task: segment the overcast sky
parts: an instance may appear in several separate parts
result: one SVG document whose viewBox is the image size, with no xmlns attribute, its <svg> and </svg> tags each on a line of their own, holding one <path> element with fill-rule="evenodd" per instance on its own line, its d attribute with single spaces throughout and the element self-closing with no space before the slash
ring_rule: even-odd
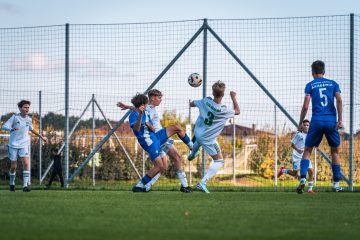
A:
<svg viewBox="0 0 360 240">
<path fill-rule="evenodd" d="M 0 0 L 0 27 L 4 28 L 9 27 L 55 25 L 69 23 L 73 24 L 90 23 L 121 23 L 159 21 L 187 20 L 207 18 L 212 19 L 224 18 L 228 19 L 251 18 L 305 16 L 339 15 L 353 13 L 360 14 L 360 1 L 356 0 L 254 0 L 126 0 L 17 0 Z"/>
</svg>

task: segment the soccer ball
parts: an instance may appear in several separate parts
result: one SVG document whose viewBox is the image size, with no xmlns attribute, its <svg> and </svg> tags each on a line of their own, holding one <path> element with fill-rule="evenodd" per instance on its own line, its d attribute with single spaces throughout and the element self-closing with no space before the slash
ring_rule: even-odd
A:
<svg viewBox="0 0 360 240">
<path fill-rule="evenodd" d="M 202 76 L 200 74 L 196 73 L 192 73 L 188 78 L 188 82 L 190 86 L 195 87 L 199 87 L 202 83 Z"/>
</svg>

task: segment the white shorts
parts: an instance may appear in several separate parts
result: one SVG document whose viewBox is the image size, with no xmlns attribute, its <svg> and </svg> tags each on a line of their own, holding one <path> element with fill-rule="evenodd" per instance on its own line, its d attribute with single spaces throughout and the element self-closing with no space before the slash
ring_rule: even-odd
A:
<svg viewBox="0 0 360 240">
<path fill-rule="evenodd" d="M 173 139 L 169 138 L 162 146 L 161 144 L 160 151 L 160 156 L 162 157 L 166 155 L 172 145 L 173 145 L 174 141 Z"/>
<path fill-rule="evenodd" d="M 221 153 L 221 151 L 220 147 L 217 142 L 211 142 L 213 143 L 199 141 L 199 142 L 205 151 L 211 156 L 218 155 L 216 154 Z"/>
<path fill-rule="evenodd" d="M 29 155 L 29 147 L 23 148 L 13 148 L 8 146 L 8 156 L 11 161 L 16 161 L 18 157 L 28 157 Z"/>
<path fill-rule="evenodd" d="M 293 168 L 293 170 L 297 171 L 301 169 L 300 168 L 301 159 L 294 159 L 294 157 L 292 162 Z M 310 160 L 309 163 L 309 168 L 312 168 L 312 164 Z"/>
</svg>

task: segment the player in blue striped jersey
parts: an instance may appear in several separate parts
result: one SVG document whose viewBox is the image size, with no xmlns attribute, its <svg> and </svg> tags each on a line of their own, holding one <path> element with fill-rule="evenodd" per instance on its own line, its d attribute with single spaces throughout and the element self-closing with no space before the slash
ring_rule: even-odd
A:
<svg viewBox="0 0 360 240">
<path fill-rule="evenodd" d="M 343 127 L 342 118 L 342 104 L 341 91 L 338 83 L 332 80 L 324 78 L 325 70 L 325 65 L 323 61 L 317 60 L 311 64 L 313 80 L 306 85 L 305 90 L 305 96 L 303 106 L 301 112 L 299 124 L 299 130 L 301 130 L 301 124 L 305 118 L 311 99 L 312 105 L 312 115 L 310 127 L 305 142 L 305 146 L 300 165 L 300 183 L 297 189 L 297 193 L 303 193 L 306 180 L 306 173 L 308 169 L 310 161 L 310 158 L 313 147 L 318 147 L 321 142 L 323 135 L 325 135 L 331 150 L 333 178 L 333 190 L 336 192 L 344 190 L 339 184 L 340 176 L 341 178 L 339 149 L 340 143 L 340 136 L 338 130 Z M 336 109 L 334 102 L 336 99 Z"/>
<path fill-rule="evenodd" d="M 159 172 L 163 173 L 166 169 L 161 157 L 161 145 L 167 142 L 168 138 L 176 134 L 191 150 L 193 145 L 189 138 L 186 134 L 184 130 L 178 125 L 172 125 L 168 127 L 160 129 L 159 131 L 156 131 L 154 127 L 154 123 L 150 117 L 148 112 L 145 111 L 148 103 L 148 99 L 146 95 L 142 94 L 136 94 L 131 101 L 135 108 L 131 113 L 129 117 L 129 123 L 134 133 L 137 138 L 139 143 L 142 147 L 148 154 L 150 158 L 154 165 L 148 172 L 133 188 L 133 192 L 145 192 L 146 190 L 145 186 L 150 182 L 155 175 Z"/>
<path fill-rule="evenodd" d="M 168 162 L 167 153 L 171 157 L 174 163 L 175 170 L 181 184 L 180 191 L 187 193 L 193 192 L 192 191 L 191 187 L 189 187 L 187 182 L 186 175 L 182 168 L 182 159 L 176 148 L 173 143 L 175 141 L 169 137 L 166 142 L 160 146 L 160 154 L 164 167 L 164 169 L 168 169 Z M 156 89 L 151 89 L 148 93 L 149 104 L 147 106 L 145 110 L 146 114 L 150 117 L 153 126 L 156 132 L 161 131 L 163 128 L 160 121 L 160 118 L 156 110 L 156 107 L 159 106 L 162 101 L 162 96 L 163 96 L 162 92 Z M 160 177 L 161 173 L 159 172 L 145 185 L 146 191 L 149 191 L 151 188 Z M 117 105 L 123 110 L 130 109 L 135 110 L 133 106 L 126 105 L 120 101 Z"/>
</svg>

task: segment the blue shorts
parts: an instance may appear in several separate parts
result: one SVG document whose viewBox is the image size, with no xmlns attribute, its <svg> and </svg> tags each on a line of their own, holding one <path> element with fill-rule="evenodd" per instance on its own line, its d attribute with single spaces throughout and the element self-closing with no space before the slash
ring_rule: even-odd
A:
<svg viewBox="0 0 360 240">
<path fill-rule="evenodd" d="M 335 148 L 340 146 L 340 135 L 336 127 L 336 122 L 311 121 L 308 133 L 305 142 L 305 146 L 308 147 L 318 147 L 320 144 L 322 140 L 324 133 L 328 142 L 329 146 Z"/>
<path fill-rule="evenodd" d="M 162 129 L 155 133 L 156 137 L 156 138 L 150 146 L 149 146 L 146 145 L 142 146 L 147 153 L 148 153 L 151 160 L 152 161 L 154 161 L 158 156 L 159 158 L 161 151 L 160 152 L 161 145 L 165 144 L 168 138 L 167 133 L 165 128 Z"/>
</svg>

